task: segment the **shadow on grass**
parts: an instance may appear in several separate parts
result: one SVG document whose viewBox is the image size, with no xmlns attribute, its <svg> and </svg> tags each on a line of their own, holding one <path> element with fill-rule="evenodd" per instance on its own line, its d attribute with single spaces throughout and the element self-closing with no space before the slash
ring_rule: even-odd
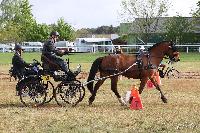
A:
<svg viewBox="0 0 200 133">
<path fill-rule="evenodd" d="M 20 102 L 18 103 L 1 103 L 0 105 L 0 109 L 5 108 L 5 109 L 8 108 L 22 108 L 43 109 L 55 109 L 62 108 L 62 109 L 64 108 L 69 111 L 71 109 L 77 108 L 78 109 L 88 109 L 86 108 L 90 109 L 94 108 L 94 110 L 99 109 L 119 110 L 127 110 L 130 109 L 126 106 L 121 106 L 120 104 L 114 103 L 103 103 L 99 102 L 99 103 L 97 102 L 96 104 L 88 105 L 87 103 L 83 102 L 84 103 L 79 103 L 79 104 L 75 106 L 68 104 L 65 105 L 67 106 L 60 106 L 56 103 L 47 103 L 40 106 L 27 106 L 27 107 L 21 103 Z"/>
<path fill-rule="evenodd" d="M 21 103 L 1 103 L 0 106 L 0 108 L 5 108 L 18 107 L 26 107 Z"/>
</svg>

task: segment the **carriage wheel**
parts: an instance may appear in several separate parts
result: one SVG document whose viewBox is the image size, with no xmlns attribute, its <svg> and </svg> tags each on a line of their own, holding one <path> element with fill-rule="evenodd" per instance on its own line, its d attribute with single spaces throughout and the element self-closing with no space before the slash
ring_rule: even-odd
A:
<svg viewBox="0 0 200 133">
<path fill-rule="evenodd" d="M 70 81 L 65 82 L 67 81 L 62 82 L 57 86 L 56 91 L 56 98 L 55 98 L 58 105 L 62 106 L 66 106 L 68 104 L 74 106 L 75 106 L 80 102 L 82 101 L 85 95 L 85 88 L 82 86 L 80 81 L 76 80 L 72 81 L 68 82 Z"/>
<path fill-rule="evenodd" d="M 54 97 L 54 95 L 53 95 L 55 90 L 53 84 L 50 82 L 46 83 L 48 84 L 43 84 L 43 85 L 45 88 L 47 94 L 45 103 L 49 103 Z"/>
<path fill-rule="evenodd" d="M 24 79 L 19 82 L 21 82 L 18 87 L 19 89 L 19 93 L 21 102 L 26 106 L 35 107 L 36 105 L 36 107 L 41 105 L 44 104 L 44 103 L 46 99 L 46 94 L 47 96 L 45 89 L 42 84 L 38 79 L 32 77 L 30 78 Z"/>
<path fill-rule="evenodd" d="M 167 75 L 168 79 L 173 78 L 180 78 L 180 72 L 178 70 L 174 69 L 170 69 L 167 73 Z"/>
</svg>

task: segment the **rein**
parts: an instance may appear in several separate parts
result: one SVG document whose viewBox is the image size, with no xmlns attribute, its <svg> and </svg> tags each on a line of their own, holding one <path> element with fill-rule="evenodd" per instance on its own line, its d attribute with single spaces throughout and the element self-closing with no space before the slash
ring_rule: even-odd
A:
<svg viewBox="0 0 200 133">
<path fill-rule="evenodd" d="M 93 80 L 87 81 L 89 82 L 86 81 L 81 85 L 84 86 L 92 82 L 97 81 L 103 80 L 109 78 L 120 75 L 126 72 L 134 66 L 138 64 L 137 63 L 133 63 L 133 64 L 123 71 L 122 71 L 118 73 L 107 76 L 100 78 L 96 78 Z"/>
<path fill-rule="evenodd" d="M 125 70 L 118 73 L 107 76 L 101 78 L 99 77 L 89 81 L 88 82 L 86 81 L 82 83 L 82 86 L 84 86 L 92 82 L 97 81 L 103 80 L 109 78 L 120 75 L 126 72 L 134 66 L 138 65 L 136 62 L 134 63 L 126 69 Z M 148 62 L 151 60 L 150 59 L 150 57 L 154 57 L 155 56 L 150 56 L 149 52 L 147 55 L 148 57 Z M 156 57 L 159 58 L 163 58 L 161 57 Z M 150 64 L 148 63 L 149 64 L 147 66 Z"/>
</svg>

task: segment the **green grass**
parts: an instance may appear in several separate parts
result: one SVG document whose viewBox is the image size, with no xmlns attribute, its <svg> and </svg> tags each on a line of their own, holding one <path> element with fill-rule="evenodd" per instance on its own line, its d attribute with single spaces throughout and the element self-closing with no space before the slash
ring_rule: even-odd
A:
<svg viewBox="0 0 200 133">
<path fill-rule="evenodd" d="M 191 52 L 189 53 L 180 53 L 180 56 L 181 62 L 200 62 L 200 53 L 195 52 Z"/>
<path fill-rule="evenodd" d="M 38 108 L 24 107 L 20 101 L 19 97 L 15 95 L 16 81 L 12 82 L 9 82 L 8 75 L 0 75 L 0 122 L 1 120 L 0 129 L 0 133 L 36 133 L 52 133 L 56 132 L 71 133 L 100 133 L 104 132 L 111 133 L 133 133 L 131 132 L 140 133 L 184 133 L 198 133 L 200 128 L 200 117 L 199 113 L 200 107 L 200 87 L 199 89 L 200 84 L 199 79 L 162 79 L 162 84 L 161 88 L 164 94 L 169 99 L 167 104 L 162 103 L 159 92 L 155 89 L 150 90 L 145 88 L 141 96 L 144 109 L 142 110 L 131 110 L 127 107 L 120 105 L 116 97 L 110 88 L 110 80 L 106 80 L 97 93 L 96 98 L 92 106 L 88 106 L 88 100 L 90 94 L 86 87 L 86 95 L 81 103 L 80 103 L 75 107 L 60 107 L 53 101 Z M 196 71 L 200 72 L 200 68 L 199 53 L 181 53 L 181 62 L 177 63 L 178 70 L 183 71 Z M 75 54 L 69 55 L 70 61 L 83 65 L 83 70 L 88 72 L 92 61 L 103 54 Z M 139 80 L 135 80 L 124 78 L 118 82 L 118 89 L 120 94 L 124 96 L 125 92 L 129 90 L 132 84 L 139 86 Z M 36 53 L 25 53 L 24 59 L 31 62 L 32 58 L 40 59 L 40 54 Z M 0 73 L 8 74 L 8 65 L 0 65 Z M 12 54 L 7 53 L 3 57 L 0 53 L 0 59 L 6 61 L 6 58 L 12 57 Z M 87 79 L 81 79 L 82 83 Z"/>
<path fill-rule="evenodd" d="M 140 133 L 192 133 L 198 133 L 200 126 L 200 114 L 199 116 L 200 105 L 199 88 L 200 84 L 199 80 L 185 79 L 176 79 L 172 80 L 166 79 L 162 79 L 162 89 L 165 95 L 169 99 L 167 104 L 162 103 L 159 92 L 155 89 L 149 90 L 145 89 L 141 96 L 144 109 L 142 110 L 131 110 L 127 107 L 120 105 L 116 97 L 110 89 L 110 82 L 109 80 L 104 83 L 98 91 L 96 98 L 92 106 L 88 106 L 88 99 L 90 95 L 89 91 L 86 88 L 86 95 L 83 101 L 75 107 L 60 107 L 53 101 L 38 108 L 24 107 L 17 96 L 15 96 L 15 88 L 16 82 L 8 82 L 8 80 L 3 80 L 0 84 L 0 122 L 1 120 L 0 129 L 0 133 L 9 133 L 13 132 L 28 133 L 26 132 L 35 133 L 52 133 L 56 132 L 77 133 Z M 131 85 L 139 82 L 134 80 L 134 82 L 130 79 L 126 79 L 122 80 L 119 80 L 118 87 L 119 92 L 123 96 L 126 91 L 129 90 Z"/>
<path fill-rule="evenodd" d="M 69 58 L 71 63 L 91 63 L 97 58 L 101 56 L 104 56 L 109 54 L 103 53 L 72 53 L 72 54 L 65 56 L 61 57 L 65 59 Z M 200 62 L 200 53 L 195 53 L 189 52 L 191 53 L 181 53 L 180 58 L 181 58 L 181 62 Z M 24 60 L 30 63 L 31 63 L 33 59 L 38 59 L 36 60 L 40 61 L 41 53 L 23 53 L 23 56 Z M 0 64 L 11 64 L 13 53 L 0 53 Z"/>
<path fill-rule="evenodd" d="M 99 53 L 70 53 L 69 55 L 65 55 L 61 58 L 65 59 L 69 58 L 70 62 L 77 63 L 90 63 L 92 62 L 97 58 L 101 56 L 104 56 L 109 54 Z M 23 53 L 22 57 L 25 58 L 23 59 L 29 63 L 31 63 L 33 59 L 35 59 L 39 61 L 41 60 L 41 53 L 40 53 L 34 52 L 36 53 Z M 15 53 L 0 53 L 0 64 L 11 64 L 13 55 Z"/>
</svg>

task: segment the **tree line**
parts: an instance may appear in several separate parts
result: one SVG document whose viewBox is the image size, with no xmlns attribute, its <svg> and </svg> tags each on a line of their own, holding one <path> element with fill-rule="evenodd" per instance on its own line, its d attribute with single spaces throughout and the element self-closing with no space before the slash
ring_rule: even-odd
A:
<svg viewBox="0 0 200 133">
<path fill-rule="evenodd" d="M 146 43 L 156 36 L 157 36 L 157 39 L 162 39 L 171 40 L 176 43 L 181 44 L 187 42 L 200 42 L 200 35 L 198 34 L 200 30 L 199 24 L 200 20 L 200 0 L 197 4 L 197 10 L 193 9 L 193 12 L 191 12 L 192 16 L 190 17 L 182 17 L 181 15 L 177 14 L 176 16 L 172 17 L 168 17 L 166 21 L 161 24 L 160 23 L 165 19 L 162 19 L 169 15 L 167 15 L 167 13 L 169 9 L 172 5 L 168 0 L 142 0 L 144 1 L 138 0 L 123 0 L 122 3 L 122 12 L 121 17 L 125 19 L 123 20 L 131 24 L 128 29 L 129 33 L 130 34 L 135 32 L 134 36 L 140 38 Z"/>
<path fill-rule="evenodd" d="M 52 24 L 41 24 L 37 23 L 32 13 L 32 5 L 30 5 L 29 0 L 3 0 L 0 4 L 0 42 L 3 43 L 11 42 L 17 43 L 27 41 L 37 41 L 44 42 L 48 38 L 49 34 L 52 30 L 57 30 L 60 34 L 60 40 L 66 40 L 73 41 L 77 37 L 88 37 L 94 34 L 112 34 L 121 33 L 121 27 L 106 26 L 102 26 L 95 28 L 83 28 L 76 31 L 71 25 L 66 22 L 62 17 L 58 19 L 56 23 Z M 134 36 L 141 38 L 146 43 L 151 39 L 154 32 L 159 30 L 159 19 L 164 16 L 165 16 L 170 6 L 167 0 L 123 0 L 121 5 L 122 9 L 120 15 L 124 22 L 132 23 L 132 26 L 128 27 L 129 33 L 138 33 Z M 198 31 L 199 32 L 200 28 L 199 24 L 200 20 L 200 0 L 197 4 L 197 9 L 192 12 L 192 22 L 186 18 L 179 15 L 172 17 L 166 21 L 165 26 L 165 35 L 160 34 L 157 36 L 162 36 L 162 38 L 180 43 L 189 41 L 192 42 L 200 42 Z M 141 21 L 134 21 L 138 19 Z"/>
<path fill-rule="evenodd" d="M 56 23 L 54 24 L 46 25 L 48 24 L 41 24 L 37 23 L 32 14 L 31 10 L 32 4 L 31 6 L 28 0 L 3 0 L 0 4 L 0 31 L 1 29 L 0 36 L 0 42 L 2 42 L 6 43 L 11 42 L 18 43 L 26 41 L 38 41 L 43 42 L 48 38 L 49 34 L 52 30 L 57 30 L 60 34 L 60 39 L 63 40 L 70 40 L 70 41 L 74 40 L 75 36 L 75 31 L 73 27 L 67 23 L 65 22 L 63 18 L 58 19 Z"/>
<path fill-rule="evenodd" d="M 119 26 L 115 27 L 114 28 L 111 24 L 110 26 L 102 26 L 95 28 L 83 28 L 76 31 L 77 38 L 78 37 L 91 37 L 91 35 L 102 34 L 119 34 L 119 28 L 120 28 Z"/>
<path fill-rule="evenodd" d="M 90 34 L 108 34 L 117 33 L 119 27 L 107 26 L 103 26 L 96 28 L 85 28 L 75 31 L 75 29 L 69 24 L 65 22 L 64 18 L 62 18 L 58 19 L 56 23 L 47 25 L 46 23 L 41 24 L 37 23 L 32 13 L 32 5 L 30 5 L 29 0 L 3 0 L 0 4 L 0 31 L 1 29 L 0 36 L 0 42 L 5 43 L 12 42 L 16 43 L 28 41 L 38 41 L 43 42 L 48 38 L 49 34 L 52 30 L 58 31 L 60 35 L 59 39 L 62 40 L 66 40 L 71 41 L 75 40 L 76 37 L 87 37 L 89 33 Z"/>
</svg>

